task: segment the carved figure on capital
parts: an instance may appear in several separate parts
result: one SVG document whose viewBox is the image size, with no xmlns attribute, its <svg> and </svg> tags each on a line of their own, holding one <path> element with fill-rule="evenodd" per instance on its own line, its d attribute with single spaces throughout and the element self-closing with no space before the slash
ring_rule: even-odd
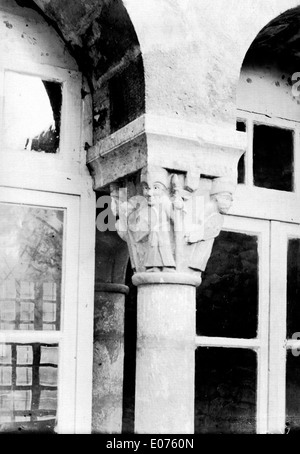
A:
<svg viewBox="0 0 300 454">
<path fill-rule="evenodd" d="M 121 238 L 127 242 L 131 259 L 132 265 L 135 271 L 159 272 L 173 272 L 176 268 L 174 234 L 174 211 L 182 208 L 178 199 L 172 200 L 170 181 L 170 176 L 167 170 L 159 167 L 152 167 L 142 169 L 141 176 L 141 187 L 142 193 L 126 200 L 126 197 L 117 196 L 118 189 L 116 185 L 111 185 L 112 204 L 117 218 L 116 227 Z"/>
<path fill-rule="evenodd" d="M 233 201 L 233 194 L 236 188 L 236 183 L 232 180 L 225 177 L 221 177 L 213 180 L 210 192 L 208 198 L 204 199 L 198 196 L 198 200 L 202 205 L 202 210 L 203 214 L 202 219 L 199 219 L 198 228 L 191 231 L 186 231 L 185 238 L 187 244 L 188 266 L 191 270 L 198 272 L 205 271 L 207 263 L 210 257 L 215 238 L 220 234 L 223 225 L 224 219 L 223 215 L 228 213 Z"/>
<path fill-rule="evenodd" d="M 174 220 L 174 208 L 170 193 L 170 178 L 169 173 L 164 168 L 146 168 L 141 174 L 141 182 L 143 190 L 143 195 L 147 201 L 148 207 L 149 234 L 148 239 L 148 245 L 144 265 L 147 272 L 156 272 L 161 271 L 170 272 L 175 271 L 176 267 L 175 257 L 174 230 L 173 226 Z"/>
<path fill-rule="evenodd" d="M 121 187 L 118 183 L 110 184 L 111 198 L 111 209 L 117 220 L 115 224 L 116 229 L 120 237 L 127 242 L 131 263 L 134 272 L 143 270 L 144 257 L 146 252 L 147 238 L 149 231 L 147 216 L 148 207 L 144 197 L 138 195 L 130 196 L 133 191 L 128 191 L 128 187 Z"/>
<path fill-rule="evenodd" d="M 215 178 L 212 183 L 209 192 L 206 186 L 200 185 L 195 191 L 187 191 L 183 186 L 183 182 L 177 174 L 170 175 L 166 169 L 155 167 L 146 167 L 141 172 L 141 194 L 127 198 L 127 188 L 119 188 L 117 184 L 111 185 L 112 209 L 117 218 L 116 227 L 121 238 L 127 242 L 132 266 L 135 272 L 183 272 L 202 273 L 205 269 L 213 247 L 214 241 L 221 231 L 224 219 L 223 215 L 227 213 L 231 206 L 236 185 L 234 181 L 225 177 Z"/>
</svg>

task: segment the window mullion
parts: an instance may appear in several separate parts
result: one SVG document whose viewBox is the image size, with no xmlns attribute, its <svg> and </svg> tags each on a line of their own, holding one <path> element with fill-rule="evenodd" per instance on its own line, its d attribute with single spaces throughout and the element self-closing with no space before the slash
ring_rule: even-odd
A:
<svg viewBox="0 0 300 454">
<path fill-rule="evenodd" d="M 251 186 L 253 186 L 253 180 L 254 182 L 253 175 L 253 134 L 254 128 L 253 119 L 252 119 L 248 117 L 247 120 L 247 139 L 248 141 L 246 154 L 245 159 L 246 174 L 245 177 L 246 185 Z"/>
<path fill-rule="evenodd" d="M 286 299 L 287 253 L 287 239 L 282 224 L 275 222 L 271 222 L 271 229 L 270 284 L 270 314 L 269 355 L 269 418 L 268 433 L 280 434 L 285 432 L 286 392 L 286 313 Z"/>
<path fill-rule="evenodd" d="M 258 352 L 257 359 L 258 372 L 257 393 L 257 433 L 262 434 L 267 433 L 267 421 L 268 399 L 268 359 L 269 351 L 268 347 L 269 325 L 269 284 L 270 262 L 269 256 L 270 252 L 270 232 L 269 223 L 265 223 L 259 236 L 259 266 L 258 270 L 259 276 L 259 311 L 258 338 L 261 346 Z"/>
<path fill-rule="evenodd" d="M 299 155 L 300 145 L 300 138 L 299 136 L 300 130 L 299 126 L 296 122 L 295 126 L 294 139 L 294 191 L 297 196 L 300 196 L 300 159 Z"/>
</svg>

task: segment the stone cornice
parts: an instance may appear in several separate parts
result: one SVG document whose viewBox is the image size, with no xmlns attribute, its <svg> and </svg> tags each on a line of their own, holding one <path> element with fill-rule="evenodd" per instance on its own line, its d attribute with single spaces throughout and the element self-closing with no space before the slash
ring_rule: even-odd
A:
<svg viewBox="0 0 300 454">
<path fill-rule="evenodd" d="M 87 157 L 87 164 L 93 176 L 95 189 L 99 189 L 127 175 L 138 171 L 146 165 L 151 164 L 159 165 L 166 168 L 186 172 L 192 170 L 201 174 L 217 177 L 222 176 L 236 177 L 238 161 L 246 148 L 245 134 L 230 130 L 221 125 L 209 125 L 199 124 L 157 116 L 145 114 L 108 137 L 100 141 L 88 150 Z"/>
<path fill-rule="evenodd" d="M 99 141 L 92 147 L 88 150 L 87 161 L 88 163 L 100 156 L 104 157 L 108 153 L 145 133 L 161 136 L 170 137 L 192 141 L 199 143 L 214 143 L 214 145 L 230 148 L 237 148 L 245 151 L 247 145 L 245 135 L 239 132 L 234 135 L 228 133 L 228 129 L 217 125 L 200 124 L 166 117 L 148 114 L 144 114 L 109 136 Z M 212 136 L 214 139 L 212 142 Z"/>
</svg>

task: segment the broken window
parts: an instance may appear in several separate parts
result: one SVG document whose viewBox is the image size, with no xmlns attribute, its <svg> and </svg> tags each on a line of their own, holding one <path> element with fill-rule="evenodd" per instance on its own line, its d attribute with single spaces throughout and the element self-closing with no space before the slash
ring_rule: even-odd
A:
<svg viewBox="0 0 300 454">
<path fill-rule="evenodd" d="M 54 81 L 43 80 L 37 77 L 20 74 L 8 71 L 5 75 L 4 129 L 4 140 L 5 148 L 19 150 L 32 150 L 38 152 L 53 153 L 57 153 L 59 148 L 61 120 L 62 98 L 62 84 Z"/>
</svg>

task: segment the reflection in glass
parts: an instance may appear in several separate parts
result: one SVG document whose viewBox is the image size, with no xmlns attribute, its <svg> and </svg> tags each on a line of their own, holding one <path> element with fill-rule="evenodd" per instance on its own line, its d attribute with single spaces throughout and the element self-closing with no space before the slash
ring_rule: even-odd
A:
<svg viewBox="0 0 300 454">
<path fill-rule="evenodd" d="M 292 130 L 285 129 L 264 125 L 254 125 L 253 150 L 253 166 L 254 182 L 255 186 L 271 189 L 293 192 L 294 141 L 294 134 Z"/>
<path fill-rule="evenodd" d="M 252 351 L 221 348 L 199 348 L 196 352 L 195 406 L 195 434 L 252 434 L 256 432 L 256 388 L 257 362 L 256 353 Z"/>
<path fill-rule="evenodd" d="M 300 239 L 291 239 L 288 243 L 287 271 L 287 337 L 288 339 L 292 338 L 294 334 L 300 332 Z"/>
<path fill-rule="evenodd" d="M 34 431 L 40 431 L 53 432 L 55 423 L 57 406 L 57 381 L 58 359 L 58 347 L 56 344 L 50 345 L 44 345 L 36 343 L 25 345 L 8 343 L 0 345 L 0 395 L 0 432 L 13 432 L 21 430 Z M 19 422 L 26 422 L 26 424 L 20 426 Z"/>
<path fill-rule="evenodd" d="M 16 374 L 16 384 L 21 386 L 22 385 L 31 385 L 32 383 L 32 370 L 31 368 L 21 367 L 17 367 Z"/>
<path fill-rule="evenodd" d="M 198 335 L 207 336 L 242 338 L 255 338 L 257 334 L 258 314 L 258 237 L 239 233 L 223 231 L 215 241 L 212 253 L 203 277 L 203 282 L 197 290 L 197 300 L 196 327 Z"/>
<path fill-rule="evenodd" d="M 20 150 L 31 150 L 49 153 L 56 153 L 58 149 L 59 145 L 62 99 L 62 87 L 60 83 L 42 80 L 40 78 L 12 72 L 8 71 L 5 75 L 4 131 L 4 141 L 5 147 Z"/>
<path fill-rule="evenodd" d="M 0 204 L 0 330 L 58 330 L 60 326 L 60 293 L 62 274 L 62 250 L 64 214 L 62 210 L 47 209 L 9 204 Z"/>
<path fill-rule="evenodd" d="M 296 356 L 293 351 L 287 351 L 286 378 L 286 424 L 287 428 L 291 433 L 295 433 L 300 434 L 300 356 Z"/>
</svg>

